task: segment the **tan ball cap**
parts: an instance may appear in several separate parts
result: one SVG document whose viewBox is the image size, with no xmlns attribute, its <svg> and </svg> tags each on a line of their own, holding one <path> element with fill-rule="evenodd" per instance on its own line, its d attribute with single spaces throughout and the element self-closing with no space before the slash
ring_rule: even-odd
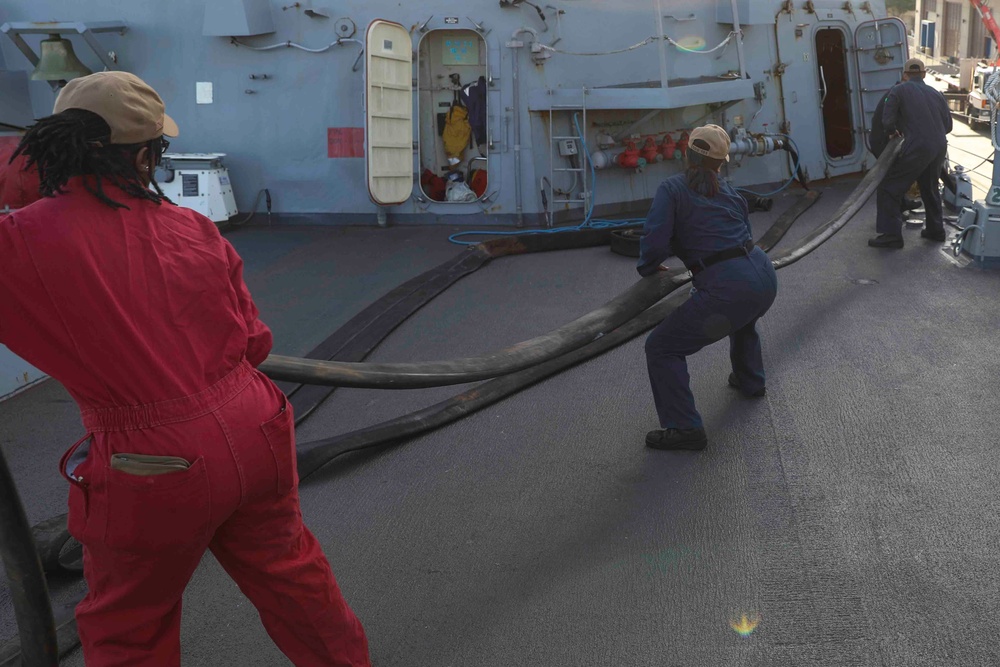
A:
<svg viewBox="0 0 1000 667">
<path fill-rule="evenodd" d="M 165 114 L 165 105 L 153 88 L 131 73 L 116 71 L 96 73 L 71 80 L 61 91 L 55 103 L 53 114 L 70 109 L 83 109 L 99 115 L 111 127 L 111 144 L 137 144 L 165 135 L 171 137 L 178 136 L 179 130 L 175 121 Z"/>
<path fill-rule="evenodd" d="M 729 161 L 730 139 L 728 133 L 721 127 L 713 124 L 709 124 L 693 130 L 689 136 L 688 150 L 715 159 Z M 708 151 L 693 145 L 696 138 L 705 141 L 709 146 Z"/>
<path fill-rule="evenodd" d="M 904 73 L 924 73 L 926 70 L 923 62 L 916 58 L 911 58 L 904 63 Z"/>
</svg>

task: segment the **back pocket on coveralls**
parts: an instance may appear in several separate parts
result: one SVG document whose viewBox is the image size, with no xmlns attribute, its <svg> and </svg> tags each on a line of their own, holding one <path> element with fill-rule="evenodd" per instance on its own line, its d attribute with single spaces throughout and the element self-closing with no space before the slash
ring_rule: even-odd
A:
<svg viewBox="0 0 1000 667">
<path fill-rule="evenodd" d="M 108 509 L 106 544 L 112 548 L 139 553 L 179 551 L 204 547 L 210 520 L 210 493 L 205 459 L 199 458 L 186 469 L 177 469 L 161 474 L 135 474 L 127 467 L 109 466 L 107 483 Z"/>
<path fill-rule="evenodd" d="M 293 411 L 286 398 L 280 411 L 276 416 L 261 424 L 261 429 L 267 441 L 273 455 L 277 472 L 277 483 L 276 490 L 279 495 L 285 495 L 292 491 L 298 484 L 298 479 L 295 455 L 294 426 Z"/>
</svg>

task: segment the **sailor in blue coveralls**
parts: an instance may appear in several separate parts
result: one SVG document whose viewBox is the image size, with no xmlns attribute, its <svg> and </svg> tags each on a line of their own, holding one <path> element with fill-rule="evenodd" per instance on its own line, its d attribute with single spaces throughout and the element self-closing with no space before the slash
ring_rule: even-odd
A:
<svg viewBox="0 0 1000 667">
<path fill-rule="evenodd" d="M 876 236 L 868 241 L 870 247 L 899 249 L 903 247 L 901 207 L 904 194 L 915 180 L 918 184 L 926 213 L 925 227 L 920 234 L 922 238 L 936 242 L 946 241 L 938 179 L 947 154 L 947 134 L 951 132 L 953 125 L 949 108 L 943 95 L 924 82 L 925 71 L 924 64 L 918 59 L 909 59 L 904 65 L 903 82 L 893 87 L 887 94 L 881 119 L 885 132 L 890 138 L 902 134 L 905 138 L 901 152 L 880 184 L 877 194 Z"/>
<path fill-rule="evenodd" d="M 745 199 L 718 176 L 722 164 L 728 160 L 730 140 L 724 128 L 709 124 L 692 132 L 686 157 L 687 171 L 667 179 L 659 187 L 644 225 L 638 272 L 645 277 L 665 268 L 660 263 L 674 254 L 693 272 L 693 296 L 663 321 L 647 338 L 645 348 L 649 375 L 661 429 L 648 432 L 645 444 L 656 449 L 704 449 L 708 440 L 689 385 L 686 357 L 717 341 L 729 336 L 732 368 L 728 384 L 748 396 L 759 397 L 765 395 L 765 375 L 756 323 L 775 300 L 777 286 L 775 270 L 764 251 L 754 246 Z"/>
</svg>

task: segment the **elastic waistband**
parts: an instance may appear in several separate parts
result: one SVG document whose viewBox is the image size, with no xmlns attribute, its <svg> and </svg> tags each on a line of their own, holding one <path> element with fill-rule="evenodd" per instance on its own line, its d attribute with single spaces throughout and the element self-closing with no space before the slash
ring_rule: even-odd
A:
<svg viewBox="0 0 1000 667">
<path fill-rule="evenodd" d="M 87 409 L 80 412 L 87 432 L 127 431 L 154 427 L 166 424 L 191 420 L 213 412 L 230 400 L 246 387 L 254 378 L 256 370 L 244 359 L 232 371 L 212 385 L 200 392 L 180 398 L 140 405 Z"/>
</svg>

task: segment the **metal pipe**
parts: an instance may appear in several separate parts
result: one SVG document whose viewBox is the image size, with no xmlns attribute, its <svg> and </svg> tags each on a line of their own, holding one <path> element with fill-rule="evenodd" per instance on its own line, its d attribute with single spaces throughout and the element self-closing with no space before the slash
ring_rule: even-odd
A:
<svg viewBox="0 0 1000 667">
<path fill-rule="evenodd" d="M 31 530 L 5 457 L 0 451 L 0 552 L 10 587 L 20 642 L 22 666 L 27 667 L 58 667 L 58 648 L 54 620 L 46 582 Z"/>
<path fill-rule="evenodd" d="M 664 109 L 657 109 L 649 112 L 623 130 L 612 137 L 617 141 L 621 141 L 628 137 L 637 129 L 643 125 L 664 112 Z"/>
<path fill-rule="evenodd" d="M 733 29 L 736 39 L 741 81 L 747 79 L 746 71 L 746 67 L 742 35 L 737 4 L 737 0 L 731 0 L 733 16 Z"/>
<path fill-rule="evenodd" d="M 537 39 L 537 32 L 529 27 L 522 26 L 512 33 L 511 42 L 507 45 L 513 50 L 512 65 L 513 120 L 514 141 L 513 146 L 515 157 L 514 169 L 515 173 L 515 192 L 517 227 L 524 227 L 523 200 L 522 190 L 521 127 L 520 85 L 519 76 L 519 54 L 523 44 L 518 41 L 518 37 L 523 31 L 531 34 L 533 39 Z"/>
<path fill-rule="evenodd" d="M 656 3 L 658 36 L 660 37 L 658 45 L 660 65 L 661 87 L 665 89 L 669 87 L 669 80 L 667 64 L 667 42 L 663 38 L 665 34 L 664 30 L 663 15 L 661 0 L 657 0 Z"/>
</svg>

